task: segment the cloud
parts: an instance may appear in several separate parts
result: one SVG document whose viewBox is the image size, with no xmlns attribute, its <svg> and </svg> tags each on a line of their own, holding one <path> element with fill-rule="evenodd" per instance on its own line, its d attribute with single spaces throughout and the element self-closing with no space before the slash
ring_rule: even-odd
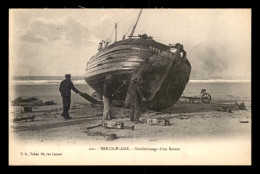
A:
<svg viewBox="0 0 260 174">
<path fill-rule="evenodd" d="M 68 16 L 64 24 L 59 26 L 61 31 L 62 31 L 62 38 L 65 42 L 64 45 L 68 45 L 74 47 L 87 47 L 91 46 L 96 43 L 92 41 L 91 40 L 91 36 L 92 34 L 88 28 L 88 26 L 84 26 L 84 25 L 73 18 L 74 17 Z"/>
<path fill-rule="evenodd" d="M 51 42 L 59 39 L 61 34 L 58 29 L 58 27 L 56 24 L 49 21 L 45 19 L 39 18 L 40 19 L 36 19 L 32 20 L 29 24 L 29 27 L 26 29 L 25 34 L 24 33 L 21 37 L 21 40 L 26 42 L 33 43 L 38 43 Z"/>
<path fill-rule="evenodd" d="M 29 43 L 36 43 L 43 44 L 52 42 L 57 41 L 64 45 L 76 48 L 77 47 L 86 47 L 91 46 L 95 43 L 90 40 L 91 31 L 89 33 L 89 29 L 85 26 L 72 17 L 71 16 L 67 16 L 62 20 L 55 20 L 39 18 L 38 19 L 34 19 L 30 21 L 29 26 L 24 32 L 21 37 L 21 41 L 23 41 Z"/>
<path fill-rule="evenodd" d="M 101 40 L 105 40 L 110 37 L 113 31 L 115 22 L 113 15 L 107 14 L 101 18 L 94 20 L 87 17 L 84 19 L 78 19 L 75 17 L 70 15 L 66 15 L 62 17 L 57 18 L 43 17 L 36 17 L 29 20 L 28 27 L 23 29 L 20 34 L 21 35 L 20 40 L 23 42 L 37 44 L 47 44 L 53 42 L 58 42 L 63 45 L 69 47 L 77 48 L 86 47 L 91 47 L 97 45 Z M 125 26 L 120 24 L 120 30 L 125 30 Z"/>
</svg>

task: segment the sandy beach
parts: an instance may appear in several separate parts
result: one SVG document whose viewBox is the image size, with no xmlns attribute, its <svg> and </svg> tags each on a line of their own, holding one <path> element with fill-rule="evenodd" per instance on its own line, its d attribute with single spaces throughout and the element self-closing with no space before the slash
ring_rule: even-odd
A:
<svg viewBox="0 0 260 174">
<path fill-rule="evenodd" d="M 116 120 L 114 121 L 123 122 L 125 126 L 135 126 L 134 130 L 126 129 L 106 129 L 103 127 L 87 128 L 101 124 L 102 114 L 103 110 L 102 105 L 98 106 L 93 106 L 82 98 L 74 93 L 72 93 L 72 101 L 70 114 L 73 119 L 69 120 L 65 120 L 61 115 L 63 109 L 58 90 L 57 92 L 58 85 L 27 85 L 23 86 L 19 85 L 15 87 L 15 93 L 14 97 L 21 96 L 25 98 L 32 97 L 36 97 L 45 101 L 51 100 L 55 102 L 55 105 L 43 106 L 34 106 L 31 113 L 24 113 L 24 116 L 35 116 L 34 121 L 25 121 L 13 122 L 12 113 L 10 116 L 10 131 L 13 132 L 15 137 L 25 143 L 30 143 L 30 141 L 34 141 L 43 143 L 48 142 L 74 143 L 85 141 L 91 141 L 95 140 L 102 141 L 117 141 L 115 142 L 128 141 L 133 142 L 134 140 L 149 141 L 154 142 L 159 141 L 170 140 L 175 142 L 178 141 L 197 139 L 198 140 L 214 138 L 221 139 L 248 137 L 250 138 L 251 134 L 251 102 L 250 93 L 246 92 L 245 86 L 250 88 L 250 84 L 202 84 L 190 83 L 184 92 L 185 96 L 194 96 L 202 86 L 209 88 L 208 92 L 212 95 L 212 101 L 209 103 L 203 103 L 200 101 L 195 101 L 195 103 L 189 103 L 181 98 L 178 103 L 171 107 L 160 112 L 143 109 L 140 119 L 145 123 L 141 124 L 134 124 L 129 121 L 129 109 L 116 107 L 114 109 Z M 242 99 L 248 108 L 247 110 L 238 110 L 234 109 L 231 113 L 217 110 L 219 104 L 232 105 L 236 102 L 241 103 Z M 146 124 L 147 118 L 169 118 L 171 124 L 168 126 L 152 125 Z M 84 85 L 74 85 L 80 90 L 84 92 L 91 92 L 91 90 Z M 111 139 L 112 133 L 116 136 Z M 214 86 L 216 90 L 213 91 Z"/>
<path fill-rule="evenodd" d="M 24 113 L 23 117 L 34 116 L 34 120 L 13 121 L 15 115 L 10 112 L 9 119 L 9 142 L 12 149 L 11 155 L 13 156 L 11 163 L 22 165 L 30 164 L 41 165 L 112 165 L 116 164 L 121 165 L 170 165 L 174 164 L 187 165 L 191 164 L 195 165 L 244 164 L 250 164 L 251 144 L 251 102 L 250 83 L 194 83 L 192 82 L 187 85 L 183 94 L 186 96 L 198 96 L 201 89 L 206 89 L 212 98 L 211 103 L 204 103 L 199 100 L 191 103 L 182 98 L 173 106 L 162 111 L 158 112 L 153 111 L 143 108 L 140 120 L 144 122 L 137 124 L 130 122 L 129 115 L 130 110 L 123 107 L 114 107 L 115 121 L 124 123 L 124 129 L 110 129 L 100 126 L 102 119 L 103 108 L 102 104 L 94 106 L 73 92 L 70 112 L 71 120 L 65 120 L 61 115 L 63 109 L 60 94 L 58 91 L 59 84 L 23 85 L 15 85 L 10 96 L 10 100 L 20 97 L 25 98 L 35 97 L 43 101 L 53 101 L 56 105 L 33 106 L 32 112 Z M 170 125 L 166 126 L 158 125 L 150 125 L 145 122 L 151 118 L 165 118 L 170 120 Z M 83 92 L 91 94 L 94 91 L 85 84 L 75 84 L 76 88 Z M 237 109 L 233 104 L 243 102 L 245 103 L 247 109 L 243 110 Z M 219 111 L 219 105 L 228 106 L 233 109 L 231 112 L 223 111 Z M 129 150 L 113 150 L 117 148 Z M 130 129 L 134 125 L 134 130 Z M 51 156 L 44 156 L 48 154 Z"/>
</svg>

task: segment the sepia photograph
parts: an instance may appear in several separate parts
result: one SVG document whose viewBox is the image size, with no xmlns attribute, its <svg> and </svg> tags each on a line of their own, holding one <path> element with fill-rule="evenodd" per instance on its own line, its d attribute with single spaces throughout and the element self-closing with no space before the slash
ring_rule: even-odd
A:
<svg viewBox="0 0 260 174">
<path fill-rule="evenodd" d="M 167 8 L 96 9 L 92 8 L 64 9 L 9 9 L 9 166 L 52 165 L 78 166 L 98 165 L 251 165 L 251 131 L 252 127 L 251 96 L 251 9 L 227 8 L 229 9 L 185 8 L 181 9 Z"/>
</svg>

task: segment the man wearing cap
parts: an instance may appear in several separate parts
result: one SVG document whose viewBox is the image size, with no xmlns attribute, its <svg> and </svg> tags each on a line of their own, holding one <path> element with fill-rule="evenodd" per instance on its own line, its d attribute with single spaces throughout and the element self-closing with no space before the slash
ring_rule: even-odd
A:
<svg viewBox="0 0 260 174">
<path fill-rule="evenodd" d="M 61 94 L 62 98 L 63 106 L 64 109 L 62 114 L 60 115 L 62 116 L 66 119 L 71 119 L 71 117 L 70 117 L 68 112 L 70 108 L 71 98 L 71 88 L 75 93 L 80 94 L 81 92 L 76 89 L 73 84 L 71 80 L 71 76 L 70 74 L 66 74 L 65 77 L 66 79 L 61 82 L 60 85 L 59 90 Z"/>
</svg>

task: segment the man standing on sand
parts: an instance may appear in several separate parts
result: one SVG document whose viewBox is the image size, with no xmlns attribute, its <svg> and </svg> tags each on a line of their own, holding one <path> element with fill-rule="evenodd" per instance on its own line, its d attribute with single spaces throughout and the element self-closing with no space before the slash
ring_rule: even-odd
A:
<svg viewBox="0 0 260 174">
<path fill-rule="evenodd" d="M 104 106 L 103 117 L 104 120 L 111 119 L 115 118 L 113 116 L 113 91 L 112 80 L 112 76 L 109 74 L 108 74 L 105 79 L 105 82 L 103 88 L 103 102 Z"/>
<path fill-rule="evenodd" d="M 142 101 L 147 101 L 147 100 L 143 95 L 137 83 L 137 79 L 136 78 L 132 78 L 129 85 L 127 95 L 125 102 L 125 104 L 128 108 L 130 105 L 131 110 L 130 121 L 135 121 L 136 123 L 140 122 L 139 119 L 141 112 L 141 105 Z"/>
<path fill-rule="evenodd" d="M 70 74 L 66 74 L 65 77 L 66 79 L 61 82 L 60 85 L 59 90 L 61 94 L 62 98 L 63 106 L 64 109 L 62 114 L 60 115 L 66 119 L 71 119 L 70 115 L 69 117 L 69 112 L 68 112 L 70 108 L 71 98 L 71 88 L 75 93 L 80 94 L 81 92 L 76 89 L 73 84 L 71 80 L 71 76 Z"/>
</svg>

